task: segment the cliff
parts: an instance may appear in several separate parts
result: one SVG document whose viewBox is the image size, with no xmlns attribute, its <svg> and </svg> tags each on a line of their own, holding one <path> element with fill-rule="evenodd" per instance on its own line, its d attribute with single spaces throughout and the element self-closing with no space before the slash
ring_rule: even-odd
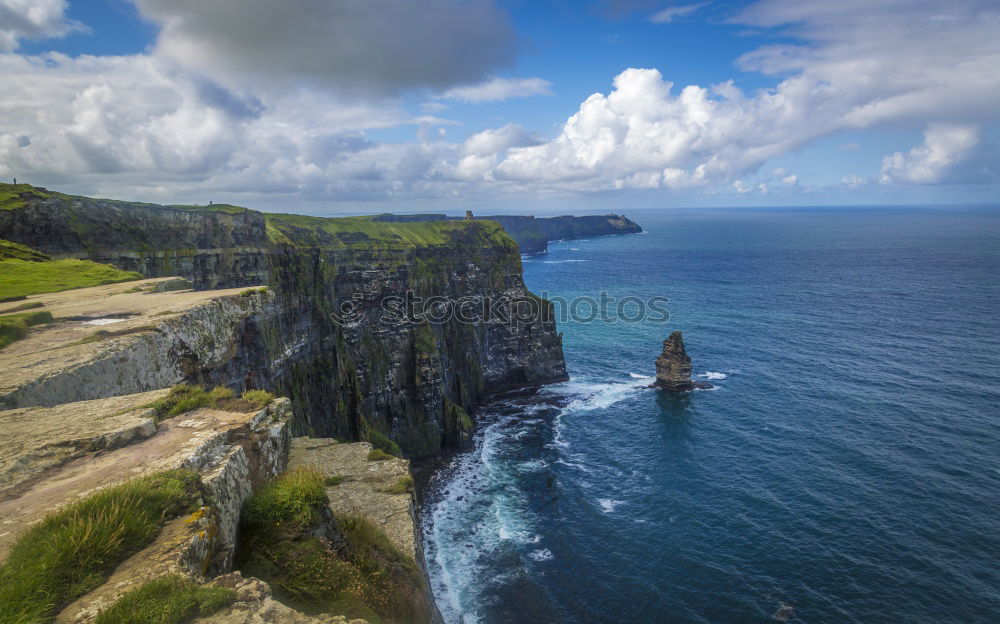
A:
<svg viewBox="0 0 1000 624">
<path fill-rule="evenodd" d="M 468 442 L 472 425 L 468 413 L 490 394 L 515 387 L 555 382 L 566 378 L 560 341 L 548 304 L 530 294 L 523 283 L 518 248 L 496 223 L 485 221 L 378 222 L 370 218 L 331 219 L 262 213 L 231 206 L 162 206 L 71 196 L 24 185 L 0 185 L 0 237 L 57 258 L 85 258 L 151 277 L 180 275 L 202 290 L 267 285 L 270 289 L 251 312 L 238 318 L 223 362 L 204 365 L 179 346 L 170 351 L 182 381 L 225 385 L 233 389 L 264 388 L 292 398 L 295 433 L 369 441 L 388 451 L 421 458 Z M 385 300 L 407 294 L 422 298 L 436 297 L 477 302 L 470 318 L 412 322 L 385 321 Z M 517 323 L 503 317 L 518 300 L 536 306 L 538 313 Z M 346 322 L 335 321 L 331 316 L 350 307 L 354 315 Z M 162 341 L 164 337 L 140 332 L 143 341 Z"/>
<path fill-rule="evenodd" d="M 527 216 L 484 216 L 476 218 L 497 221 L 518 242 L 523 253 L 545 253 L 549 241 L 579 239 L 600 236 L 643 232 L 642 228 L 634 222 L 623 216 L 611 214 L 598 216 L 561 216 L 544 218 Z"/>
<path fill-rule="evenodd" d="M 148 613 L 185 604 L 178 594 L 213 598 L 205 623 L 332 623 L 360 616 L 371 621 L 432 621 L 433 606 L 418 568 L 408 462 L 375 452 L 371 444 L 290 438 L 291 402 L 255 389 L 240 396 L 221 386 L 210 391 L 174 383 L 238 369 L 240 348 L 258 321 L 275 305 L 276 294 L 266 289 L 194 290 L 177 278 L 157 278 L 42 294 L 0 304 L 0 316 L 21 305 L 48 311 L 52 319 L 0 351 L 0 428 L 5 440 L 0 456 L 0 622 L 93 622 L 101 612 L 117 611 L 108 621 L 146 621 Z M 293 609 L 282 576 L 260 575 L 275 584 L 275 601 L 270 584 L 232 570 L 258 548 L 247 544 L 247 509 L 266 508 L 271 531 L 286 531 L 290 521 L 279 514 L 299 503 L 309 510 L 302 538 L 282 545 L 327 545 L 319 551 L 286 550 L 294 555 L 274 564 L 317 565 L 321 575 L 310 580 L 315 591 L 338 600 L 307 605 L 310 617 Z M 319 464 L 323 470 L 308 473 L 318 488 L 308 494 L 282 484 L 290 479 L 297 486 L 294 469 Z M 360 584 L 344 588 L 323 586 L 328 567 L 354 575 Z M 281 505 L 274 504 L 268 493 L 282 487 Z M 420 616 L 401 620 L 394 616 L 400 609 Z"/>
<path fill-rule="evenodd" d="M 516 241 L 523 254 L 545 253 L 549 241 L 578 239 L 599 236 L 633 233 L 642 233 L 642 227 L 624 216 L 610 214 L 597 216 L 569 216 L 547 217 L 501 215 L 479 216 L 474 219 L 496 221 Z M 395 215 L 387 214 L 375 216 L 374 220 L 382 222 L 421 222 L 459 219 L 441 214 Z"/>
</svg>

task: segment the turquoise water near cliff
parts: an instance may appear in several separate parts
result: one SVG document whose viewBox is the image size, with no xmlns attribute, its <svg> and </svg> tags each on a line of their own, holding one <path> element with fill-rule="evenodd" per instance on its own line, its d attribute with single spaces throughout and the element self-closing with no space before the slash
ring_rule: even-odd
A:
<svg viewBox="0 0 1000 624">
<path fill-rule="evenodd" d="M 550 253 L 525 260 L 525 280 L 533 292 L 567 298 L 582 295 L 669 297 L 670 322 L 625 324 L 560 322 L 571 381 L 546 388 L 538 396 L 498 401 L 481 411 L 475 450 L 455 456 L 433 477 L 423 508 L 424 546 L 436 599 L 447 622 L 855 622 L 859 623 L 1000 622 L 1000 211 L 983 209 L 857 209 L 664 211 L 629 213 L 648 233 L 552 244 Z M 673 397 L 647 388 L 662 341 L 672 329 L 682 329 L 695 371 L 716 388 Z"/>
</svg>

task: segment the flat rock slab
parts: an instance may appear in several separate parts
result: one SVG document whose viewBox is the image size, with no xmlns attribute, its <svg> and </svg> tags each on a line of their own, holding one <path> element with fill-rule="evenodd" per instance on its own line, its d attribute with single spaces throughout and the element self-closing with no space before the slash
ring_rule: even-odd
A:
<svg viewBox="0 0 1000 624">
<path fill-rule="evenodd" d="M 199 409 L 161 422 L 153 435 L 116 449 L 84 454 L 38 474 L 29 482 L 20 484 L 12 495 L 0 500 L 0 563 L 5 557 L 10 547 L 20 533 L 47 513 L 98 489 L 148 473 L 182 467 L 207 449 L 213 449 L 213 441 L 225 437 L 229 431 L 247 425 L 256 416 L 256 412 L 248 413 L 232 412 L 210 409 Z M 71 415 L 79 412 L 78 404 L 68 404 L 55 408 L 47 408 L 46 415 L 56 422 L 70 419 Z M 133 397 L 137 401 L 145 399 L 145 394 Z M 126 398 L 118 397 L 108 401 L 118 401 Z"/>
<path fill-rule="evenodd" d="M 409 461 L 397 458 L 369 462 L 368 456 L 374 446 L 366 442 L 341 443 L 329 438 L 314 438 L 302 437 L 293 439 L 289 459 L 289 467 L 310 466 L 320 471 L 324 476 L 342 478 L 339 484 L 327 488 L 330 508 L 335 515 L 361 515 L 381 528 L 392 543 L 403 552 L 416 560 L 416 529 L 414 521 L 412 492 L 391 493 L 387 490 L 409 476 Z"/>
<path fill-rule="evenodd" d="M 158 278 L 30 296 L 25 300 L 0 304 L 0 316 L 26 303 L 38 302 L 44 304 L 36 311 L 49 311 L 56 322 L 31 327 L 27 336 L 0 350 L 0 397 L 16 397 L 18 389 L 102 359 L 116 358 L 116 353 L 128 349 L 128 343 L 154 332 L 185 313 L 216 300 L 241 294 L 245 289 L 203 291 L 181 290 L 157 291 L 177 282 L 178 278 Z M 6 399 L 7 407 L 19 407 L 23 405 L 53 405 L 72 400 L 101 396 L 83 396 L 67 398 L 52 396 L 50 401 L 22 403 L 15 399 Z M 119 382 L 126 381 L 129 371 L 122 366 L 118 372 L 124 379 L 99 379 L 108 387 L 123 387 Z M 100 340 L 98 332 L 108 332 Z"/>
<path fill-rule="evenodd" d="M 12 490 L 44 472 L 86 452 L 118 448 L 136 440 L 151 437 L 156 431 L 152 410 L 145 406 L 168 394 L 166 389 L 137 394 L 73 403 L 51 408 L 33 407 L 0 411 L 0 430 L 3 440 L 0 450 L 0 501 L 11 497 Z"/>
</svg>

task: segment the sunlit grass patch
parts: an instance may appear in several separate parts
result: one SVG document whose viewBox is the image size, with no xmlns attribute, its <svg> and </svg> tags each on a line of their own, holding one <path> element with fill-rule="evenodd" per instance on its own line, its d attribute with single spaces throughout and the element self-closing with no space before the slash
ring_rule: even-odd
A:
<svg viewBox="0 0 1000 624">
<path fill-rule="evenodd" d="M 135 624 L 139 623 L 162 624 L 183 624 L 197 617 L 210 615 L 224 608 L 235 600 L 235 591 L 226 588 L 201 585 L 179 576 L 167 576 L 149 582 L 124 594 L 114 603 L 98 615 L 93 624 Z"/>
<path fill-rule="evenodd" d="M 199 481 L 198 475 L 190 471 L 176 470 L 150 475 L 98 491 L 47 516 L 19 537 L 0 570 L 0 624 L 29 624 L 45 622 L 66 605 L 102 584 L 119 564 L 153 540 L 166 520 L 187 510 L 194 500 Z"/>
</svg>

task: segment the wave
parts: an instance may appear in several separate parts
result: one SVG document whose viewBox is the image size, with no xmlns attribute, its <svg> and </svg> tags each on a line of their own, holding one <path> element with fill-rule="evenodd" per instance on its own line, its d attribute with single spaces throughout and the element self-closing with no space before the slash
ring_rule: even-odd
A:
<svg viewBox="0 0 1000 624">
<path fill-rule="evenodd" d="M 636 390 L 642 389 L 646 386 L 626 383 L 605 383 L 603 384 L 592 384 L 586 385 L 581 397 L 567 403 L 566 410 L 572 411 L 588 411 L 607 408 L 632 396 Z"/>
<path fill-rule="evenodd" d="M 729 376 L 725 373 L 710 371 L 705 372 L 697 375 L 697 377 L 704 378 L 710 380 L 721 380 L 725 379 Z"/>
<path fill-rule="evenodd" d="M 629 376 L 634 379 L 653 379 L 654 377 L 652 376 L 639 374 L 630 372 Z"/>
<path fill-rule="evenodd" d="M 613 513 L 615 509 L 624 503 L 624 501 L 617 500 L 611 499 L 597 499 L 601 509 L 604 513 Z"/>
<path fill-rule="evenodd" d="M 528 555 L 532 560 L 537 561 L 545 561 L 553 559 L 554 557 L 553 553 L 547 549 L 537 549 L 528 554 Z"/>
</svg>

